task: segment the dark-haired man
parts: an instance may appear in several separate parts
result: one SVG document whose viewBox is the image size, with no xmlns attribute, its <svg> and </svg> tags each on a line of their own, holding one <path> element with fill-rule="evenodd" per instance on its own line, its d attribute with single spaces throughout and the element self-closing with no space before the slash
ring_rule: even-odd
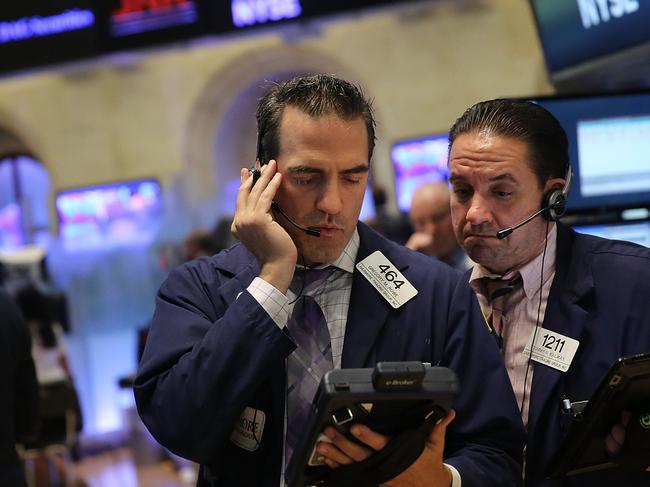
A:
<svg viewBox="0 0 650 487">
<path fill-rule="evenodd" d="M 320 75 L 297 78 L 272 88 L 259 102 L 257 117 L 259 138 L 258 159 L 264 164 L 258 182 L 243 168 L 233 229 L 242 243 L 210 258 L 201 258 L 174 271 L 160 289 L 148 341 L 134 388 L 141 417 L 157 439 L 174 452 L 204 464 L 199 485 L 280 487 L 297 436 L 306 432 L 300 407 L 303 392 L 316 385 L 323 369 L 334 367 L 373 367 L 379 361 L 413 360 L 448 366 L 456 372 L 463 387 L 455 406 L 456 418 L 448 429 L 453 412 L 434 428 L 419 459 L 387 485 L 466 486 L 517 485 L 524 435 L 505 371 L 485 329 L 471 289 L 454 270 L 386 240 L 358 221 L 375 139 L 371 106 L 356 86 L 331 76 Z M 359 425 L 351 427 L 361 444 L 352 442 L 331 428 L 325 430 L 328 440 L 317 448 L 332 469 L 363 460 L 384 447 L 389 439 Z M 418 290 L 415 296 L 381 294 L 363 275 L 358 266 L 369 268 L 380 262 L 404 274 L 404 287 Z"/>
<path fill-rule="evenodd" d="M 567 136 L 559 123 L 546 109 L 528 101 L 493 100 L 473 105 L 457 120 L 450 132 L 450 151 L 451 211 L 457 238 L 476 264 L 469 277 L 487 321 L 502 352 L 528 434 L 525 479 L 528 486 L 620 485 L 631 486 L 649 485 L 650 474 L 624 471 L 606 471 L 555 481 L 544 480 L 549 460 L 558 448 L 571 420 L 560 408 L 563 397 L 575 401 L 588 399 L 614 361 L 621 356 L 650 351 L 650 311 L 647 298 L 650 294 L 650 250 L 637 245 L 580 235 L 555 220 L 562 206 L 569 165 Z M 566 344 L 566 353 L 550 365 L 535 361 L 527 345 L 533 336 L 540 341 L 545 335 Z M 523 221 L 545 207 L 545 218 L 539 216 L 500 240 L 496 233 Z M 534 346 L 544 361 L 543 347 Z"/>
</svg>

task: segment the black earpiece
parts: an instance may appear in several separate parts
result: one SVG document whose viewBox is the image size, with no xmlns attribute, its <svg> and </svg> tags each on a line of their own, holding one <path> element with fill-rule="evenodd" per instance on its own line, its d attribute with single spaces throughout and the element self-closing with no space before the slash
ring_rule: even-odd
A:
<svg viewBox="0 0 650 487">
<path fill-rule="evenodd" d="M 549 191 L 545 194 L 542 202 L 543 214 L 544 218 L 550 221 L 557 221 L 565 214 L 567 207 L 568 195 L 573 175 L 571 167 L 569 164 L 565 178 L 565 183 L 562 188 L 556 188 Z"/>
</svg>

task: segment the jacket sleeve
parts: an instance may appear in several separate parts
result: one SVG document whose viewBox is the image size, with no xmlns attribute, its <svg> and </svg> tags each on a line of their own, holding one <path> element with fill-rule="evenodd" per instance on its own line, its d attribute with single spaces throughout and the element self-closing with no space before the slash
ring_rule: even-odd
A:
<svg viewBox="0 0 650 487">
<path fill-rule="evenodd" d="M 446 441 L 445 462 L 455 467 L 461 475 L 463 487 L 500 486 L 511 486 L 520 485 L 522 481 L 522 461 L 525 433 L 512 388 L 496 344 L 488 332 L 474 293 L 466 282 L 460 279 L 452 299 L 444 355 L 446 364 L 457 373 L 461 390 L 455 405 L 457 414 L 448 431 Z"/>
<path fill-rule="evenodd" d="M 198 264 L 181 268 L 172 272 L 159 291 L 150 331 L 134 386 L 137 407 L 142 420 L 156 439 L 173 452 L 198 462 L 208 464 L 216 460 L 227 442 L 235 422 L 259 386 L 272 372 L 284 367 L 285 359 L 296 347 L 286 334 L 281 331 L 264 310 L 245 289 L 236 276 L 225 276 L 212 266 Z"/>
</svg>

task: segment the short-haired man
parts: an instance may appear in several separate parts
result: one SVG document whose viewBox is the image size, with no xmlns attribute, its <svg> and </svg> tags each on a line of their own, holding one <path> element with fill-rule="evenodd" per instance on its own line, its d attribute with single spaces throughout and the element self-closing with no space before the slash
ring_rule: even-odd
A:
<svg viewBox="0 0 650 487">
<path fill-rule="evenodd" d="M 414 232 L 405 244 L 406 247 L 438 259 L 456 269 L 464 271 L 470 268 L 473 264 L 463 249 L 456 240 L 451 219 L 449 188 L 445 181 L 426 183 L 418 187 L 413 195 L 409 212 L 409 216 Z"/>
<path fill-rule="evenodd" d="M 650 250 L 640 246 L 578 234 L 560 223 L 554 223 L 552 215 L 536 218 L 501 240 L 496 237 L 498 231 L 517 224 L 549 204 L 548 192 L 565 187 L 569 164 L 567 137 L 559 122 L 545 109 L 531 102 L 500 99 L 478 103 L 464 113 L 451 128 L 449 164 L 452 189 L 451 210 L 457 238 L 476 264 L 469 279 L 502 353 L 528 432 L 525 479 L 528 486 L 619 485 L 632 486 L 649 485 L 650 474 L 641 472 L 607 471 L 554 481 L 544 480 L 549 461 L 559 446 L 571 419 L 561 411 L 560 402 L 564 396 L 576 401 L 589 398 L 613 362 L 621 356 L 650 351 Z M 535 362 L 524 348 L 534 333 L 541 337 L 546 334 L 560 340 L 574 339 L 579 342 L 576 353 L 556 368 Z"/>
<path fill-rule="evenodd" d="M 374 122 L 370 105 L 356 86 L 331 76 L 318 75 L 297 78 L 274 87 L 261 100 L 258 107 L 259 160 L 264 162 L 258 182 L 243 168 L 233 228 L 242 243 L 212 257 L 198 259 L 174 271 L 160 289 L 151 330 L 134 388 L 140 414 L 154 436 L 171 451 L 203 464 L 199 485 L 280 487 L 296 436 L 304 433 L 305 424 L 299 419 L 296 392 L 307 386 L 298 379 L 301 365 L 313 378 L 328 362 L 330 367 L 374 367 L 378 361 L 414 360 L 447 366 L 456 371 L 463 388 L 455 405 L 456 418 L 449 428 L 452 412 L 434 428 L 420 458 L 387 485 L 464 486 L 517 485 L 524 436 L 507 375 L 483 325 L 474 294 L 458 272 L 383 238 L 358 221 L 374 143 Z M 332 469 L 364 459 L 385 446 L 388 439 L 358 424 L 350 428 L 364 447 L 329 428 L 325 432 L 331 442 L 320 442 L 318 449 Z M 372 254 L 400 271 L 419 294 L 394 308 L 355 267 Z"/>
</svg>

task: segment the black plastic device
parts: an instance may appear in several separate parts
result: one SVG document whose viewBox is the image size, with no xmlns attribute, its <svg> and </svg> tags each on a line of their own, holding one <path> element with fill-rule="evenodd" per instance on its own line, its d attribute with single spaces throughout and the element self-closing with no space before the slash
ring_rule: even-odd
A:
<svg viewBox="0 0 650 487">
<path fill-rule="evenodd" d="M 313 412 L 303 438 L 296 448 L 286 473 L 289 487 L 302 487 L 306 485 L 341 485 L 331 480 L 333 470 L 326 466 L 315 450 L 316 443 L 323 438 L 321 434 L 325 427 L 332 426 L 356 442 L 348 430 L 352 425 L 360 423 L 379 433 L 395 438 L 406 432 L 418 431 L 422 438 L 426 437 L 436 423 L 449 412 L 460 389 L 454 371 L 443 367 L 432 367 L 419 362 L 379 362 L 375 368 L 353 369 L 334 369 L 324 375 L 312 404 Z M 414 451 L 407 443 L 402 450 L 411 456 L 396 464 L 407 466 L 421 453 L 416 444 Z M 357 464 L 354 473 L 357 478 L 364 478 L 362 462 Z M 338 468 L 336 474 L 345 476 L 347 466 Z M 392 457 L 399 457 L 400 452 L 393 452 Z"/>
<path fill-rule="evenodd" d="M 650 352 L 621 358 L 614 363 L 585 407 L 575 415 L 566 437 L 550 463 L 547 471 L 549 477 L 555 478 L 622 466 L 645 469 L 650 452 Z M 627 428 L 626 437 L 622 451 L 615 456 L 611 456 L 606 452 L 604 439 L 614 424 L 618 422 L 623 410 L 633 413 Z"/>
</svg>

